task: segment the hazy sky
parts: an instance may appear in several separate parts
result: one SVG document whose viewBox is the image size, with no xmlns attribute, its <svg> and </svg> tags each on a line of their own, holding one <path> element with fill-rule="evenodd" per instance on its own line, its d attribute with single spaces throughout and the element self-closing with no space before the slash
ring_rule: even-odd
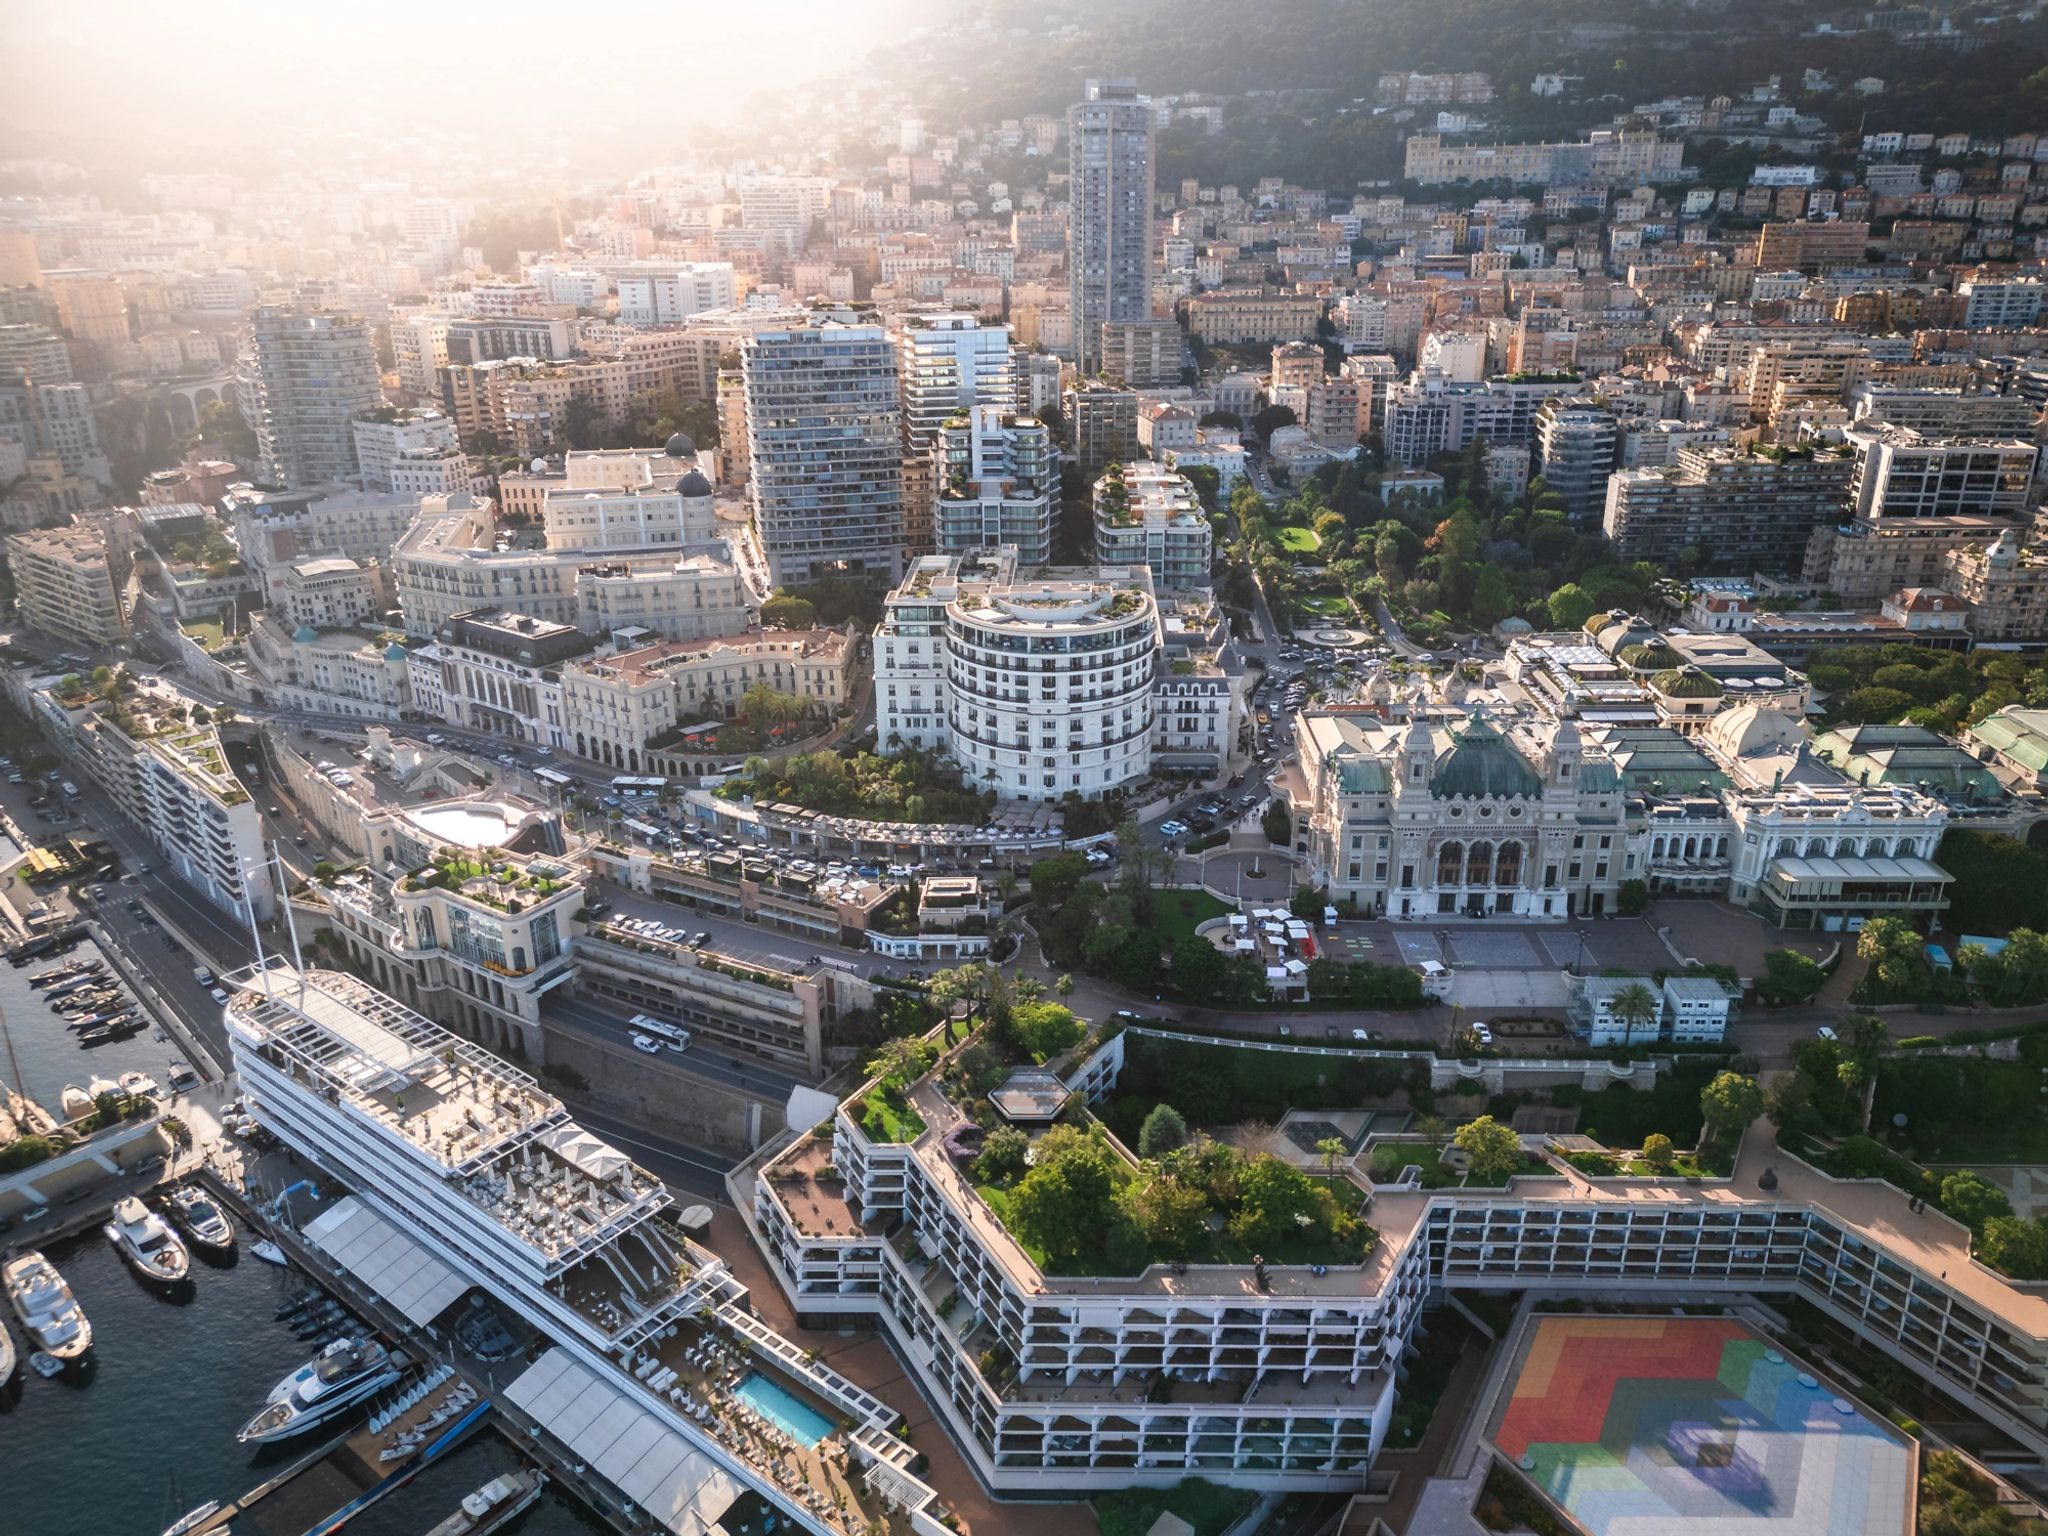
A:
<svg viewBox="0 0 2048 1536">
<path fill-rule="evenodd" d="M 20 152 L 49 153 L 70 141 L 80 154 L 132 163 L 191 146 L 215 145 L 226 157 L 314 134 L 349 131 L 387 140 L 448 126 L 574 136 L 582 123 L 609 140 L 622 128 L 658 133 L 718 115 L 761 90 L 796 84 L 848 63 L 900 17 L 918 11 L 914 0 L 597 0 L 188 0 L 0 0 L 0 159 Z"/>
</svg>

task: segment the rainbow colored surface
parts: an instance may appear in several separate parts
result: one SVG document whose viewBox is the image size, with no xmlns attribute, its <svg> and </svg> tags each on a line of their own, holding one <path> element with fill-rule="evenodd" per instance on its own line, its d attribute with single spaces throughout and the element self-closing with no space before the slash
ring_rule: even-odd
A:
<svg viewBox="0 0 2048 1536">
<path fill-rule="evenodd" d="M 1593 1536 L 1888 1536 L 1906 1531 L 1911 1461 L 1907 1445 L 1736 1321 L 1720 1318 L 1549 1316 L 1535 1323 L 1491 1436 L 1496 1447 Z"/>
</svg>

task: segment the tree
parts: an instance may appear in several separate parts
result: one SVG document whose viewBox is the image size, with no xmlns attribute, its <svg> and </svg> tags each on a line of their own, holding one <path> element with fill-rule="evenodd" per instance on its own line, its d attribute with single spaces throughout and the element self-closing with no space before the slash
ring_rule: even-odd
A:
<svg viewBox="0 0 2048 1536">
<path fill-rule="evenodd" d="M 1008 1184 L 1026 1172 L 1030 1147 L 1029 1137 L 1022 1131 L 1010 1126 L 1001 1126 L 989 1132 L 975 1166 L 975 1177 L 985 1183 Z"/>
<path fill-rule="evenodd" d="M 1286 801 L 1276 798 L 1270 802 L 1262 817 L 1262 827 L 1271 845 L 1290 848 L 1294 842 L 1295 823 L 1294 816 Z"/>
<path fill-rule="evenodd" d="M 1623 1023 L 1630 1039 L 1634 1038 L 1638 1030 L 1657 1020 L 1661 1014 L 1661 1001 L 1657 993 L 1645 983 L 1633 982 L 1617 990 L 1610 1002 L 1612 1011 Z"/>
<path fill-rule="evenodd" d="M 1781 1005 L 1806 1001 L 1817 993 L 1826 980 L 1826 973 L 1818 963 L 1796 950 L 1780 949 L 1767 952 L 1764 961 L 1764 975 L 1755 983 L 1759 1000 L 1767 1004 Z"/>
<path fill-rule="evenodd" d="M 1458 1128 L 1452 1139 L 1453 1145 L 1466 1154 L 1471 1175 L 1481 1182 L 1490 1183 L 1502 1180 L 1520 1165 L 1522 1157 L 1521 1143 L 1515 1133 L 1490 1115 L 1483 1115 Z"/>
<path fill-rule="evenodd" d="M 1176 941 L 1171 956 L 1173 981 L 1180 994 L 1192 1000 L 1214 999 L 1223 987 L 1227 966 L 1224 956 L 1206 939 L 1198 935 L 1187 935 Z"/>
<path fill-rule="evenodd" d="M 1338 1162 L 1343 1159 L 1349 1150 L 1346 1143 L 1339 1137 L 1326 1137 L 1318 1140 L 1315 1145 L 1315 1149 L 1322 1161 L 1325 1176 L 1334 1177 Z"/>
<path fill-rule="evenodd" d="M 910 1037 L 899 1037 L 885 1042 L 875 1057 L 869 1061 L 865 1069 L 868 1075 L 877 1079 L 883 1088 L 901 1090 L 921 1076 L 938 1057 L 937 1043 Z"/>
<path fill-rule="evenodd" d="M 1735 1143 L 1764 1109 L 1763 1094 L 1755 1078 L 1730 1071 L 1722 1071 L 1700 1092 L 1705 1134 L 1702 1139 L 1717 1145 Z"/>
<path fill-rule="evenodd" d="M 1939 1204 L 1943 1210 L 1980 1234 L 1990 1218 L 2011 1215 L 2011 1201 L 2002 1190 L 1973 1170 L 1962 1170 L 1943 1177 L 1939 1189 Z"/>
<path fill-rule="evenodd" d="M 1954 876 L 1944 925 L 1957 932 L 2002 936 L 2016 926 L 2048 930 L 2048 860 L 2019 840 L 1999 834 L 1953 829 L 1942 838 L 1935 860 Z"/>
<path fill-rule="evenodd" d="M 1854 724 L 1874 724 L 1895 721 L 1912 707 L 1914 701 L 1909 695 L 1894 689 L 1873 686 L 1857 689 L 1835 700 L 1830 711 L 1832 718 L 1838 722 Z"/>
<path fill-rule="evenodd" d="M 1480 569 L 1470 600 L 1469 615 L 1474 626 L 1490 629 L 1508 616 L 1512 606 L 1512 599 L 1505 575 L 1497 565 L 1488 564 Z"/>
<path fill-rule="evenodd" d="M 1017 1003 L 1010 1008 L 1007 1032 L 1018 1046 L 1040 1064 L 1076 1044 L 1086 1033 L 1085 1025 L 1065 1005 L 1055 1002 L 1036 1001 Z"/>
<path fill-rule="evenodd" d="M 1646 883 L 1640 878 L 1632 878 L 1623 881 L 1617 891 L 1616 909 L 1619 914 L 1625 916 L 1638 916 L 1646 908 L 1648 895 Z"/>
<path fill-rule="evenodd" d="M 1283 1241 L 1316 1241 L 1328 1236 L 1327 1209 L 1332 1208 L 1326 1193 L 1318 1189 L 1301 1171 L 1269 1153 L 1249 1158 L 1238 1175 L 1238 1210 L 1229 1223 L 1232 1237 L 1247 1247 L 1257 1250 L 1278 1246 Z"/>
<path fill-rule="evenodd" d="M 1659 1175 L 1668 1173 L 1674 1161 L 1675 1153 L 1671 1138 L 1661 1133 L 1652 1133 L 1644 1138 L 1641 1149 L 1643 1158 Z"/>
<path fill-rule="evenodd" d="M 1050 1263 L 1070 1262 L 1098 1249 L 1117 1211 L 1115 1166 L 1109 1152 L 1100 1143 L 1066 1127 L 1056 1127 L 1041 1138 L 1036 1162 L 1011 1192 L 1011 1217 L 1020 1235 L 1041 1249 Z"/>
<path fill-rule="evenodd" d="M 817 617 L 815 605 L 807 599 L 797 597 L 785 591 L 779 591 L 763 602 L 761 609 L 761 619 L 764 627 L 807 631 L 815 626 Z"/>
<path fill-rule="evenodd" d="M 1187 1125 L 1180 1113 L 1169 1104 L 1161 1103 L 1154 1106 L 1139 1129 L 1138 1146 L 1140 1156 L 1148 1159 L 1162 1157 L 1184 1146 L 1188 1139 Z"/>
<path fill-rule="evenodd" d="M 1088 873 L 1089 867 L 1084 855 L 1067 852 L 1033 862 L 1028 872 L 1032 897 L 1040 912 L 1047 912 L 1064 904 Z"/>
<path fill-rule="evenodd" d="M 1296 424 L 1297 418 L 1292 408 L 1282 405 L 1270 405 L 1255 413 L 1250 423 L 1253 432 L 1260 440 L 1269 440 L 1274 430 Z"/>
<path fill-rule="evenodd" d="M 1597 609 L 1597 605 L 1589 594 L 1578 583 L 1567 583 L 1551 593 L 1547 603 L 1552 627 L 1562 630 L 1578 630 Z"/>
<path fill-rule="evenodd" d="M 1186 1258 L 1198 1253 L 1207 1242 L 1209 1201 L 1203 1190 L 1164 1172 L 1134 1182 L 1125 1201 L 1128 1213 L 1154 1254 L 1167 1258 Z"/>
<path fill-rule="evenodd" d="M 1444 1117 L 1433 1113 L 1424 1115 L 1418 1120 L 1416 1130 L 1439 1160 L 1447 1138 L 1449 1127 Z"/>
<path fill-rule="evenodd" d="M 1076 983 L 1072 973 L 1063 972 L 1055 979 L 1054 988 L 1057 995 L 1063 999 L 1070 997 L 1074 991 Z"/>
<path fill-rule="evenodd" d="M 1857 955 L 1869 965 L 1871 977 L 1883 995 L 1894 998 L 1907 998 L 1919 993 L 1924 983 L 1928 969 L 1922 938 L 1904 917 L 1880 916 L 1868 919 L 1857 938 Z"/>
<path fill-rule="evenodd" d="M 1987 1218 L 1978 1247 L 1979 1255 L 1987 1264 L 2015 1278 L 2032 1279 L 2048 1276 L 2048 1228 L 2040 1221 L 2006 1215 Z"/>
</svg>

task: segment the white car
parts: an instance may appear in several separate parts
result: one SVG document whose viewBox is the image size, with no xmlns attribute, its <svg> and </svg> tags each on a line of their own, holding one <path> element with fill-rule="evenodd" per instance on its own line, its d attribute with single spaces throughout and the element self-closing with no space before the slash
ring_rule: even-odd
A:
<svg viewBox="0 0 2048 1536">
<path fill-rule="evenodd" d="M 1476 1023 L 1471 1026 L 1471 1033 L 1480 1044 L 1492 1044 L 1493 1036 L 1491 1030 L 1486 1024 Z"/>
<path fill-rule="evenodd" d="M 631 1037 L 632 1044 L 636 1049 L 649 1054 L 659 1054 L 661 1047 L 653 1038 L 636 1032 Z"/>
<path fill-rule="evenodd" d="M 1086 853 L 1086 860 L 1090 865 L 1101 866 L 1109 864 L 1112 860 L 1112 855 L 1102 848 L 1093 848 Z"/>
<path fill-rule="evenodd" d="M 1169 838 L 1178 838 L 1186 835 L 1189 829 L 1184 823 L 1176 820 L 1161 822 L 1159 830 L 1162 835 Z"/>
</svg>

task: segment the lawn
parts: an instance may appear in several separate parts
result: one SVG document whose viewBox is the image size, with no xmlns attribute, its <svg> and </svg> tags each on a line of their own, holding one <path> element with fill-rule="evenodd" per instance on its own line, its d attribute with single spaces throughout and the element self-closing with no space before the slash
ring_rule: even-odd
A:
<svg viewBox="0 0 2048 1536">
<path fill-rule="evenodd" d="M 1350 601 L 1345 597 L 1327 594 L 1301 594 L 1293 596 L 1291 600 L 1298 609 L 1320 617 L 1341 620 L 1348 620 L 1354 617 L 1354 610 Z"/>
<path fill-rule="evenodd" d="M 1525 1154 L 1516 1168 L 1501 1178 L 1483 1181 L 1475 1177 L 1464 1176 L 1438 1159 L 1432 1159 L 1428 1143 L 1413 1141 L 1375 1142 L 1369 1165 L 1369 1173 L 1375 1183 L 1391 1183 L 1398 1179 L 1403 1169 L 1413 1163 L 1422 1169 L 1422 1188 L 1433 1189 L 1459 1186 L 1462 1180 L 1467 1187 L 1504 1187 L 1508 1178 L 1555 1172 L 1546 1161 Z"/>
<path fill-rule="evenodd" d="M 219 616 L 185 622 L 180 626 L 182 633 L 210 653 L 220 650 L 225 640 L 224 625 Z"/>
<path fill-rule="evenodd" d="M 1321 548 L 1322 539 L 1311 529 L 1297 526 L 1283 525 L 1273 529 L 1277 540 L 1287 552 L 1298 554 L 1312 554 Z"/>
<path fill-rule="evenodd" d="M 1146 1536 L 1162 1513 L 1172 1513 L 1192 1527 L 1197 1536 L 1218 1536 L 1245 1515 L 1257 1498 L 1250 1490 L 1222 1486 L 1192 1477 L 1169 1489 L 1134 1488 L 1105 1494 L 1094 1500 L 1100 1536 Z"/>
<path fill-rule="evenodd" d="M 2022 1040 L 2019 1061 L 1917 1056 L 1892 1057 L 1880 1063 L 1872 1126 L 1890 1126 L 1898 1113 L 1906 1117 L 1904 1150 L 1921 1163 L 2048 1163 L 2048 1115 L 2044 1115 L 2043 1073 L 2048 1071 L 2048 1041 L 2038 1036 Z"/>
<path fill-rule="evenodd" d="M 887 1143 L 907 1143 L 915 1140 L 926 1128 L 923 1118 L 906 1102 L 877 1087 L 870 1091 L 862 1101 L 856 1119 L 871 1140 Z"/>
<path fill-rule="evenodd" d="M 1182 938 L 1193 936 L 1198 925 L 1229 913 L 1235 908 L 1204 890 L 1163 890 L 1157 893 L 1153 925 L 1163 944 L 1169 949 Z"/>
</svg>

